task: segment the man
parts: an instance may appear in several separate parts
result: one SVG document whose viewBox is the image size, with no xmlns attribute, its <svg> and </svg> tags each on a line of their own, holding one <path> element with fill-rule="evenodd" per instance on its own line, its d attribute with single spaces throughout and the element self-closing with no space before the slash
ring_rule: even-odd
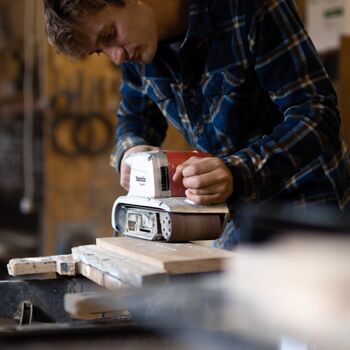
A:
<svg viewBox="0 0 350 350">
<path fill-rule="evenodd" d="M 124 161 L 131 152 L 157 149 L 165 138 L 168 120 L 181 132 L 189 143 L 198 149 L 212 153 L 213 158 L 193 158 L 178 167 L 174 180 L 183 182 L 187 189 L 186 196 L 195 203 L 204 204 L 227 202 L 234 218 L 242 203 L 252 202 L 261 205 L 273 200 L 288 201 L 292 207 L 302 207 L 327 203 L 333 204 L 342 212 L 349 201 L 350 177 L 349 159 L 339 137 L 340 121 L 335 92 L 302 24 L 293 0 L 53 0 L 43 0 L 49 41 L 61 52 L 71 57 L 81 57 L 88 54 L 104 53 L 116 64 L 122 66 L 123 79 L 120 91 L 122 98 L 118 112 L 119 121 L 116 139 L 115 167 L 120 171 L 122 185 L 128 189 L 129 170 Z M 219 246 L 229 249 L 237 242 L 237 222 L 233 219 L 218 242 Z"/>
</svg>

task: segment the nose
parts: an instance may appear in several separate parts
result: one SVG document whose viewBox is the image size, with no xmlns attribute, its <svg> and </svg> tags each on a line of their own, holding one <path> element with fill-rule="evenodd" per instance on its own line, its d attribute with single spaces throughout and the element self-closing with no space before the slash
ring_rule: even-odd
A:
<svg viewBox="0 0 350 350">
<path fill-rule="evenodd" d="M 114 64 L 119 65 L 124 62 L 127 58 L 127 56 L 124 48 L 122 47 L 108 47 L 110 48 L 106 48 L 103 50 L 106 55 L 112 60 Z"/>
</svg>

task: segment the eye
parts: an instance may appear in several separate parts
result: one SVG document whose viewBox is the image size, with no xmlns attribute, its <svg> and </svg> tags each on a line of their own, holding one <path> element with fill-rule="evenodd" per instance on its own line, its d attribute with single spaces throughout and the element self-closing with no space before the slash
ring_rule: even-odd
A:
<svg viewBox="0 0 350 350">
<path fill-rule="evenodd" d="M 105 44 L 107 44 L 113 41 L 114 40 L 116 35 L 116 31 L 114 27 L 112 27 L 103 35 L 102 39 L 102 42 Z"/>
</svg>

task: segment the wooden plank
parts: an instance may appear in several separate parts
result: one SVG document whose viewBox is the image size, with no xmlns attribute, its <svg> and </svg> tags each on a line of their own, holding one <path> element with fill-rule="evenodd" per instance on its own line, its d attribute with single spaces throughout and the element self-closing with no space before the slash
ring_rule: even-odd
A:
<svg viewBox="0 0 350 350">
<path fill-rule="evenodd" d="M 9 275 L 14 276 L 33 274 L 49 273 L 56 272 L 56 261 L 51 257 L 37 257 L 35 258 L 11 259 L 8 264 L 7 267 Z"/>
<path fill-rule="evenodd" d="M 96 240 L 97 247 L 105 249 L 120 255 L 123 255 L 136 260 L 143 264 L 149 264 L 164 270 L 170 274 L 177 274 L 222 271 L 225 267 L 225 263 L 234 257 L 234 253 L 215 248 L 189 243 L 168 243 L 156 241 L 149 241 L 127 237 L 114 237 L 112 238 L 101 238 Z"/>
<path fill-rule="evenodd" d="M 73 260 L 71 255 L 59 255 L 55 256 L 40 257 L 24 258 L 19 258 L 10 260 L 7 266 L 9 274 L 13 276 L 26 275 L 33 274 L 54 273 L 58 273 L 62 275 L 75 275 L 75 266 L 76 262 Z"/>
<path fill-rule="evenodd" d="M 80 274 L 97 284 L 107 289 L 112 290 L 120 289 L 125 288 L 130 288 L 131 286 L 126 283 L 121 281 L 107 272 L 103 272 L 92 266 L 84 263 L 80 261 L 78 264 L 78 270 Z"/>
<path fill-rule="evenodd" d="M 117 294 L 109 292 L 81 292 L 83 293 L 65 294 L 64 299 L 64 305 L 65 311 L 69 313 L 71 317 L 78 319 L 94 319 L 109 318 L 109 317 L 126 319 L 130 318 L 130 315 L 123 305 Z"/>
<path fill-rule="evenodd" d="M 86 245 L 72 248 L 72 254 L 74 259 L 92 267 L 99 271 L 106 273 L 125 283 L 138 287 L 145 285 L 145 283 L 163 282 L 167 280 L 167 275 L 164 269 L 140 262 L 127 256 L 118 254 L 106 249 L 98 247 L 94 245 Z M 84 271 L 84 276 L 92 280 L 94 280 L 88 271 Z M 98 284 L 102 285 L 104 284 L 98 283 Z"/>
</svg>

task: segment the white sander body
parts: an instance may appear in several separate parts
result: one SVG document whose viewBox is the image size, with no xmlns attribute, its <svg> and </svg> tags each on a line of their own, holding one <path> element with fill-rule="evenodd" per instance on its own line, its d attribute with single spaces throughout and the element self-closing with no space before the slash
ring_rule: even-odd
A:
<svg viewBox="0 0 350 350">
<path fill-rule="evenodd" d="M 171 181 L 177 166 L 192 156 L 208 158 L 209 154 L 195 151 L 190 152 L 168 151 L 151 151 L 132 154 L 126 161 L 130 168 L 130 188 L 127 196 L 121 196 L 115 201 L 112 211 L 112 225 L 115 230 L 125 235 L 150 240 L 157 240 L 161 239 L 170 242 L 201 240 L 210 240 L 218 238 L 222 232 L 229 217 L 229 210 L 225 204 L 213 205 L 197 205 L 187 200 L 185 196 L 185 189 L 180 181 L 176 183 Z"/>
</svg>

